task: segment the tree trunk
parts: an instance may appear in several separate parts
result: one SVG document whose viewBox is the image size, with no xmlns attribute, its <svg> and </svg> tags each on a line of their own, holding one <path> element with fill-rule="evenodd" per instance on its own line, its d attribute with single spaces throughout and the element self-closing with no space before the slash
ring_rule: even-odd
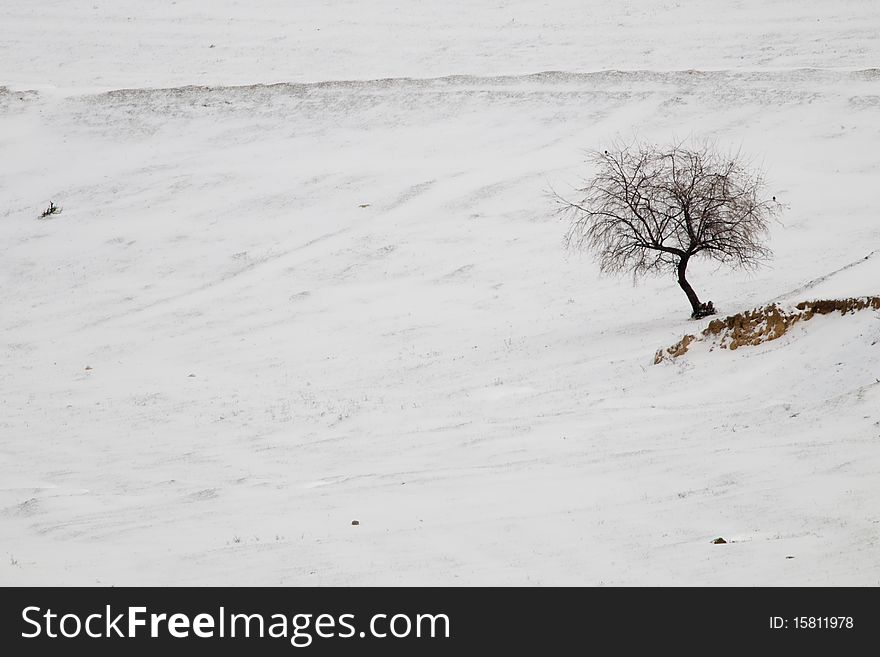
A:
<svg viewBox="0 0 880 657">
<path fill-rule="evenodd" d="M 692 316 L 695 317 L 699 315 L 702 309 L 702 305 L 696 293 L 686 279 L 686 269 L 689 261 L 689 257 L 681 257 L 677 267 L 678 275 L 678 283 L 686 295 L 692 307 Z"/>
</svg>

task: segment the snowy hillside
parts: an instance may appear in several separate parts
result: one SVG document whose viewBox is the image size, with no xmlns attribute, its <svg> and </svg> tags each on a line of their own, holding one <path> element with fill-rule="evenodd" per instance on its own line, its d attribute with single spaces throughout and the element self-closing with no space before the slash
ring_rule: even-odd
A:
<svg viewBox="0 0 880 657">
<path fill-rule="evenodd" d="M 234 3 L 179 0 L 175 3 L 34 2 L 0 8 L 6 35 L 0 47 L 0 363 L 0 584 L 187 584 L 880 585 L 880 318 L 875 311 L 815 318 L 770 344 L 652 364 L 655 351 L 700 328 L 673 279 L 600 278 L 591 258 L 565 252 L 550 189 L 567 194 L 589 173 L 582 153 L 620 135 L 655 139 L 707 135 L 756 158 L 787 210 L 771 234 L 771 266 L 749 275 L 693 263 L 693 284 L 724 315 L 765 303 L 880 294 L 880 44 L 880 7 L 871 2 L 754 2 L 578 3 L 568 0 L 476 8 L 457 2 L 430 10 L 384 2 Z M 40 220 L 51 200 L 63 211 Z"/>
<path fill-rule="evenodd" d="M 24 3 L 5 2 L 1 5 L 3 84 L 73 87 L 168 87 L 192 84 L 233 85 L 295 81 L 308 82 L 396 77 L 436 77 L 455 74 L 490 75 L 531 73 L 544 70 L 583 72 L 611 69 L 747 69 L 876 66 L 880 56 L 877 27 L 880 22 L 880 6 L 873 0 L 638 0 L 450 0 L 440 3 L 396 0 L 115 0 L 34 0 Z"/>
</svg>

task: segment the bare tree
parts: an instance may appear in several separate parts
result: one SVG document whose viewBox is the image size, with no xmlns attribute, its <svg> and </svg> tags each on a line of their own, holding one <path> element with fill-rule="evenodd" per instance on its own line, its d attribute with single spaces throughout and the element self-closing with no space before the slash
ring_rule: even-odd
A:
<svg viewBox="0 0 880 657">
<path fill-rule="evenodd" d="M 772 255 L 762 242 L 768 231 L 768 221 L 782 209 L 775 197 L 763 198 L 764 182 L 762 173 L 750 167 L 740 156 L 721 153 L 708 143 L 692 146 L 678 144 L 664 148 L 642 143 L 633 145 L 615 144 L 611 150 L 591 152 L 596 174 L 579 193 L 584 194 L 580 202 L 572 202 L 557 196 L 557 200 L 572 219 L 566 239 L 569 246 L 588 249 L 596 255 L 602 273 L 630 272 L 636 277 L 651 273 L 674 272 L 691 305 L 694 319 L 715 313 L 712 302 L 702 303 L 685 276 L 692 257 L 701 256 L 737 268 L 752 269 Z"/>
</svg>

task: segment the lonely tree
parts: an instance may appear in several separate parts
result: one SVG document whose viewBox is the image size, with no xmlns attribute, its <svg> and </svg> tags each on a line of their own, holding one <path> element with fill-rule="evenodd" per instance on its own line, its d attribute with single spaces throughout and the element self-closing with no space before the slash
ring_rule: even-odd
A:
<svg viewBox="0 0 880 657">
<path fill-rule="evenodd" d="M 676 145 L 665 148 L 644 144 L 616 145 L 613 149 L 590 154 L 596 172 L 585 188 L 578 190 L 583 197 L 578 203 L 556 197 L 572 220 L 566 239 L 570 246 L 588 249 L 596 256 L 602 272 L 630 272 L 636 277 L 651 273 L 674 273 L 692 308 L 692 317 L 699 318 L 715 313 L 712 302 L 702 303 L 687 278 L 687 266 L 694 257 L 703 257 L 737 268 L 752 269 L 772 254 L 762 243 L 768 232 L 768 222 L 781 209 L 775 198 L 763 198 L 764 182 L 761 172 L 751 168 L 738 157 L 721 153 L 708 144 L 691 147 Z"/>
</svg>

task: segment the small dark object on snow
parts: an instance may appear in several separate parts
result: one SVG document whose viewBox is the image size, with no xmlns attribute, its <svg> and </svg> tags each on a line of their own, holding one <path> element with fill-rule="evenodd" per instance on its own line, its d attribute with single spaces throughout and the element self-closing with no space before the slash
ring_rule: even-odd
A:
<svg viewBox="0 0 880 657">
<path fill-rule="evenodd" d="M 698 319 L 712 315 L 717 314 L 712 301 L 707 302 L 699 304 L 699 308 L 692 313 L 692 319 Z"/>
<path fill-rule="evenodd" d="M 713 544 L 725 544 L 728 542 L 720 536 L 712 541 Z"/>
<path fill-rule="evenodd" d="M 358 526 L 360 524 L 358 520 L 353 520 L 351 523 L 352 526 Z"/>
<path fill-rule="evenodd" d="M 93 368 L 91 366 L 87 366 L 83 369 L 85 369 L 85 371 L 91 371 Z"/>
<path fill-rule="evenodd" d="M 358 207 L 361 208 L 365 208 L 370 206 L 369 202 L 364 204 L 359 204 Z"/>
<path fill-rule="evenodd" d="M 60 213 L 61 208 L 57 206 L 51 200 L 49 207 L 41 214 L 40 218 L 45 218 L 52 215 Z"/>
<path fill-rule="evenodd" d="M 789 559 L 793 559 L 796 557 L 792 556 L 787 556 L 784 558 Z"/>
<path fill-rule="evenodd" d="M 188 378 L 195 378 L 196 376 L 195 374 L 191 373 L 188 376 Z"/>
</svg>

